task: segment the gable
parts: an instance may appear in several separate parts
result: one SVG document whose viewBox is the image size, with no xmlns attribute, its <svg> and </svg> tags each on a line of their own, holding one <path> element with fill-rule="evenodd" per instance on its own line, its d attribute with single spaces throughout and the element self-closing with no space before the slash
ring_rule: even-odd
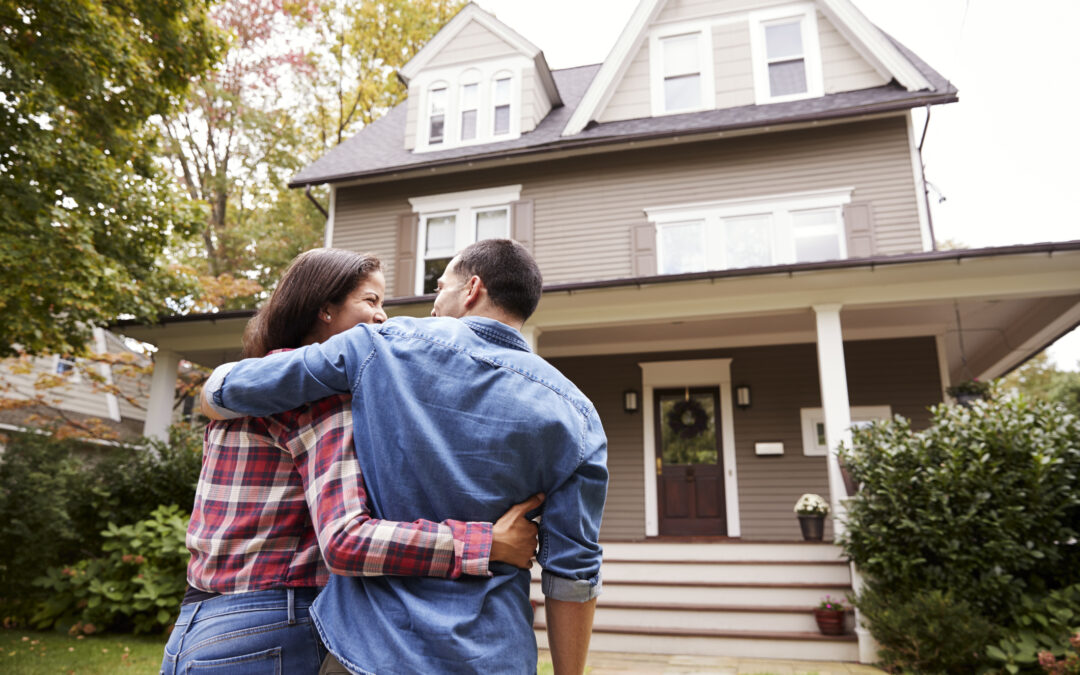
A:
<svg viewBox="0 0 1080 675">
<path fill-rule="evenodd" d="M 848 0 L 795 0 L 779 3 L 774 0 L 643 0 L 563 132 L 564 137 L 580 133 L 590 121 L 609 122 L 791 101 L 885 86 L 894 80 L 907 92 L 935 89 L 903 50 L 872 25 Z"/>
<path fill-rule="evenodd" d="M 426 65 L 427 68 L 437 68 L 518 55 L 518 49 L 486 27 L 475 21 L 470 21 L 455 37 L 432 56 Z"/>
</svg>

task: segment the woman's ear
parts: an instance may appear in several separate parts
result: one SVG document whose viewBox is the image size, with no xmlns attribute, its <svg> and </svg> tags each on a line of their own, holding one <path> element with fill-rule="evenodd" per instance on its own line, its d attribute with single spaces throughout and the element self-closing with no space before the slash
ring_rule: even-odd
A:
<svg viewBox="0 0 1080 675">
<path fill-rule="evenodd" d="M 329 324 L 332 320 L 332 315 L 329 305 L 325 305 L 321 307 L 318 313 L 317 319 L 325 323 Z"/>
</svg>

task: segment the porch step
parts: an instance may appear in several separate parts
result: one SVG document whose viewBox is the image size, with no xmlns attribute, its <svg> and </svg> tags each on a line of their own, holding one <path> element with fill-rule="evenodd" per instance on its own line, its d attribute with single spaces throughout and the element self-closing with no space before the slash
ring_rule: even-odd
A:
<svg viewBox="0 0 1080 675">
<path fill-rule="evenodd" d="M 767 658 L 781 656 L 792 659 L 850 661 L 859 659 L 856 636 L 822 636 L 818 631 L 811 611 L 825 594 L 842 600 L 851 590 L 850 567 L 833 544 L 713 542 L 603 542 L 602 593 L 598 599 L 591 650 L 696 655 L 713 655 Z M 535 623 L 539 644 L 546 645 L 546 619 L 539 569 L 534 566 L 531 596 L 536 606 Z M 854 614 L 849 614 L 848 631 L 854 629 Z"/>
<path fill-rule="evenodd" d="M 836 636 L 823 636 L 816 632 L 761 632 L 695 629 L 690 630 L 637 628 L 626 629 L 595 624 L 590 644 L 590 651 L 600 651 L 713 656 L 734 656 L 752 658 L 776 658 L 825 661 L 858 661 L 858 644 L 854 635 Z M 535 626 L 538 645 L 542 648 L 548 648 L 545 624 Z"/>
</svg>

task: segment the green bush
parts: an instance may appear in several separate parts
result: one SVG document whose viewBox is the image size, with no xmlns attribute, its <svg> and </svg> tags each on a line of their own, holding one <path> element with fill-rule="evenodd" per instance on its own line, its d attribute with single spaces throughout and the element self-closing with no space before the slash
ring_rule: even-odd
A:
<svg viewBox="0 0 1080 675">
<path fill-rule="evenodd" d="M 189 555 L 184 545 L 189 516 L 176 505 L 158 507 L 149 517 L 132 525 L 118 526 L 112 522 L 101 534 L 104 540 L 100 557 L 85 559 L 72 565 L 51 568 L 33 584 L 47 590 L 50 595 L 31 620 L 36 627 L 69 626 L 72 632 L 92 633 L 103 629 L 132 630 L 137 633 L 165 629 L 173 623 L 186 587 L 185 573 Z"/>
<path fill-rule="evenodd" d="M 1025 595 L 1014 612 L 1014 620 L 1006 635 L 986 649 L 987 660 L 997 669 L 1013 674 L 1024 672 L 1039 672 L 1040 654 L 1049 654 L 1052 659 L 1064 658 L 1071 653 L 1070 637 L 1080 631 L 1080 583 L 1038 596 Z"/>
<path fill-rule="evenodd" d="M 198 430 L 174 429 L 170 444 L 151 442 L 140 448 L 90 446 L 74 439 L 57 441 L 48 436 L 33 434 L 12 435 L 0 460 L 0 551 L 0 615 L 8 625 L 22 623 L 35 611 L 34 607 L 48 595 L 30 582 L 46 568 L 65 565 L 97 555 L 103 546 L 102 527 L 108 523 L 130 524 L 145 519 L 161 504 L 178 504 L 190 510 L 201 464 L 201 436 Z"/>
<path fill-rule="evenodd" d="M 982 620 L 993 628 L 970 644 L 971 650 L 983 654 L 990 642 L 1019 633 L 1016 614 L 1027 596 L 1037 603 L 1052 591 L 1080 582 L 1080 433 L 1080 422 L 1061 408 L 1020 398 L 981 401 L 970 407 L 937 405 L 928 429 L 916 433 L 903 418 L 856 431 L 853 451 L 844 452 L 844 463 L 862 488 L 848 503 L 847 530 L 840 543 L 867 578 L 867 591 L 856 601 L 886 653 L 903 652 L 902 634 L 921 635 L 920 620 L 914 613 L 906 630 L 904 613 L 885 614 L 885 609 L 915 602 L 929 602 L 936 590 L 972 616 L 967 621 L 943 621 L 941 631 L 963 635 Z M 954 672 L 951 657 L 941 656 L 939 661 L 920 661 L 925 672 Z M 952 634 L 927 635 L 924 639 L 955 644 Z"/>
</svg>

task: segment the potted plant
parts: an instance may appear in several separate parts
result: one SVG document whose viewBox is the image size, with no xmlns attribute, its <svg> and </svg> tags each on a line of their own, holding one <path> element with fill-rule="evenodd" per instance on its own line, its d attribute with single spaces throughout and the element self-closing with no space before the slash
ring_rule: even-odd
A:
<svg viewBox="0 0 1080 675">
<path fill-rule="evenodd" d="M 843 601 L 831 599 L 830 595 L 826 595 L 814 611 L 814 616 L 820 632 L 825 635 L 843 635 L 845 631 L 845 617 L 847 609 Z"/>
<path fill-rule="evenodd" d="M 807 493 L 802 495 L 796 503 L 794 509 L 798 517 L 803 537 L 805 541 L 822 541 L 824 532 L 824 520 L 829 511 L 829 505 L 820 495 Z"/>
<path fill-rule="evenodd" d="M 960 404 L 966 406 L 977 400 L 984 399 L 989 395 L 991 388 L 991 383 L 981 381 L 976 378 L 971 379 L 946 388 L 946 393 Z"/>
</svg>

